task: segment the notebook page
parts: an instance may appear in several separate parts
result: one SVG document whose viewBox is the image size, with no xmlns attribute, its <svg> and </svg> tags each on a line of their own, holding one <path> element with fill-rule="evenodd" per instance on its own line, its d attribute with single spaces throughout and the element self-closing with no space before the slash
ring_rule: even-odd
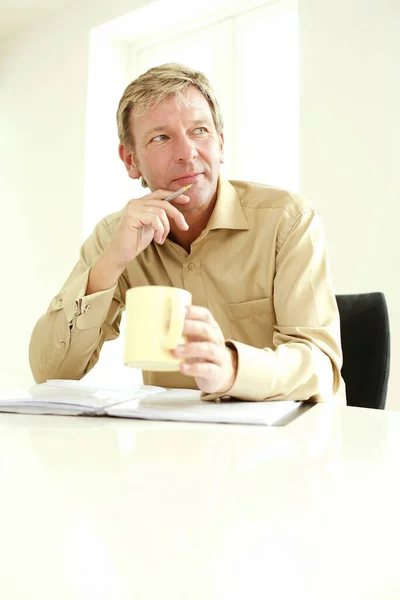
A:
<svg viewBox="0 0 400 600">
<path fill-rule="evenodd" d="M 294 401 L 258 402 L 254 402 L 231 400 L 224 400 L 219 403 L 211 402 L 206 402 L 200 399 L 200 392 L 193 390 L 172 389 L 152 396 L 137 400 L 125 402 L 107 409 L 107 414 L 111 416 L 157 420 L 166 420 L 194 422 L 224 423 L 272 425 L 298 409 L 303 403 Z"/>
</svg>

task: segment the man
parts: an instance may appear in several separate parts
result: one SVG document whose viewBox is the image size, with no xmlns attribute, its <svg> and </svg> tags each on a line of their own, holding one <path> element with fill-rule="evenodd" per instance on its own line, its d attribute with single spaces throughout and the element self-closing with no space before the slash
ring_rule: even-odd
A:
<svg viewBox="0 0 400 600">
<path fill-rule="evenodd" d="M 209 400 L 226 394 L 248 400 L 289 399 L 344 402 L 344 386 L 340 375 L 341 355 L 339 317 L 329 272 L 321 223 L 318 213 L 293 194 L 267 186 L 225 180 L 219 173 L 224 144 L 222 115 L 210 84 L 203 74 L 176 64 L 167 64 L 149 70 L 127 86 L 119 105 L 117 119 L 120 141 L 119 154 L 131 178 L 141 180 L 152 192 L 129 202 L 124 210 L 104 218 L 81 248 L 80 259 L 67 281 L 33 331 L 30 347 L 30 363 L 37 382 L 52 378 L 80 379 L 95 365 L 104 341 L 117 337 L 127 288 L 143 285 L 166 285 L 184 288 L 192 292 L 193 304 L 187 311 L 184 329 L 188 342 L 172 351 L 182 361 L 179 373 L 144 372 L 144 382 L 167 387 L 198 387 Z M 188 184 L 190 189 L 171 203 L 163 201 L 167 196 Z"/>
</svg>

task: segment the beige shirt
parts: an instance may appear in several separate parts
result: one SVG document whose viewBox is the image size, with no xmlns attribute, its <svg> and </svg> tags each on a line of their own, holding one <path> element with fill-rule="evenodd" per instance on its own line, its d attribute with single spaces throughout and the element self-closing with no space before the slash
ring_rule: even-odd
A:
<svg viewBox="0 0 400 600">
<path fill-rule="evenodd" d="M 330 275 L 320 215 L 298 196 L 272 187 L 238 181 L 228 181 L 220 177 L 216 205 L 206 228 L 192 245 L 190 254 L 169 239 L 161 246 L 153 241 L 127 268 L 113 289 L 85 296 L 89 271 L 118 227 L 122 212 L 115 213 L 102 220 L 81 248 L 80 259 L 60 292 L 35 326 L 30 343 L 30 363 L 36 382 L 54 378 L 80 379 L 96 364 L 103 342 L 117 337 L 127 288 L 144 285 L 162 285 L 183 288 L 191 292 L 194 304 L 208 307 L 219 324 L 226 339 L 236 347 L 238 354 L 238 373 L 229 395 L 245 400 L 265 400 L 286 399 L 345 402 L 344 384 L 340 374 L 342 362 L 339 317 Z M 143 372 L 144 383 L 169 387 L 196 388 L 195 380 L 176 372 Z"/>
</svg>

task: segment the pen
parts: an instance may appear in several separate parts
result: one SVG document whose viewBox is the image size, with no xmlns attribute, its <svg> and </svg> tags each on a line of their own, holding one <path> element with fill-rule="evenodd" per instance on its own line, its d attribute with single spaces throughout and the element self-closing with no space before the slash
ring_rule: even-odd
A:
<svg viewBox="0 0 400 600">
<path fill-rule="evenodd" d="M 166 198 L 165 199 L 164 201 L 168 201 L 169 202 L 173 200 L 190 188 L 193 185 L 191 184 L 190 184 L 183 187 Z"/>
</svg>

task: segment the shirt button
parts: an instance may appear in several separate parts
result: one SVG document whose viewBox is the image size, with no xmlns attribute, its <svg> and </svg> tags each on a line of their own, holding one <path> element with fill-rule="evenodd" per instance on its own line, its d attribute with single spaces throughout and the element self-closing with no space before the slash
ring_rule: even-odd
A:
<svg viewBox="0 0 400 600">
<path fill-rule="evenodd" d="M 65 348 L 66 346 L 66 344 L 63 340 L 60 344 L 61 349 L 62 348 Z"/>
<path fill-rule="evenodd" d="M 190 271 L 191 270 L 194 270 L 195 268 L 195 264 L 193 263 L 189 263 L 188 267 Z"/>
</svg>

